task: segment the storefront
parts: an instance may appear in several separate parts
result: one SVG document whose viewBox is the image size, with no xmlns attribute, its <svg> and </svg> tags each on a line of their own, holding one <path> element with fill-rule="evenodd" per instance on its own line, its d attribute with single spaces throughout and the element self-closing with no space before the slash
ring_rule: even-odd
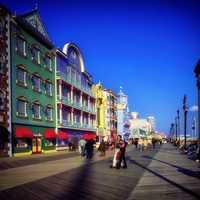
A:
<svg viewBox="0 0 200 200">
<path fill-rule="evenodd" d="M 44 136 L 45 140 L 43 144 L 43 152 L 46 153 L 56 152 L 56 140 L 57 136 L 54 130 L 55 129 L 45 129 Z"/>
<path fill-rule="evenodd" d="M 57 151 L 62 150 L 67 150 L 68 148 L 68 141 L 69 135 L 66 131 L 60 130 L 60 132 L 58 134 L 58 144 L 56 148 L 56 150 L 59 150 Z"/>
<path fill-rule="evenodd" d="M 32 154 L 32 145 L 33 133 L 30 128 L 21 126 L 16 126 L 15 133 L 15 138 L 13 152 L 14 150 L 14 156 L 18 157 L 19 156 L 29 155 Z"/>
</svg>

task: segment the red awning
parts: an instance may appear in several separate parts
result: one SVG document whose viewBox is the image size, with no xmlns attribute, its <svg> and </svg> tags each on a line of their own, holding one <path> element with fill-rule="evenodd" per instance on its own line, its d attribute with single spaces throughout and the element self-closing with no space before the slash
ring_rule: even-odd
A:
<svg viewBox="0 0 200 200">
<path fill-rule="evenodd" d="M 33 138 L 33 134 L 31 130 L 29 128 L 25 127 L 17 126 L 16 129 L 16 138 Z"/>
<path fill-rule="evenodd" d="M 50 129 L 45 129 L 45 138 L 48 139 L 56 138 L 56 134 L 54 130 Z"/>
<path fill-rule="evenodd" d="M 67 140 L 69 138 L 69 134 L 63 131 L 60 131 L 60 132 L 59 136 L 60 140 Z"/>
<path fill-rule="evenodd" d="M 96 134 L 86 133 L 82 135 L 82 138 L 86 140 L 92 139 L 96 139 Z"/>
</svg>

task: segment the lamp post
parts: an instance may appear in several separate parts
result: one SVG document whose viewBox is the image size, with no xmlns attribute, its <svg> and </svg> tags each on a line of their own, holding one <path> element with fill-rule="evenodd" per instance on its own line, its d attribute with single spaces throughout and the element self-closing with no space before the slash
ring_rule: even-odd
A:
<svg viewBox="0 0 200 200">
<path fill-rule="evenodd" d="M 170 135 L 171 141 L 173 141 L 174 133 L 174 123 L 171 123 L 170 131 Z"/>
<path fill-rule="evenodd" d="M 192 129 L 193 131 L 192 140 L 194 140 L 196 136 L 196 121 L 195 116 L 192 121 Z"/>
<path fill-rule="evenodd" d="M 197 121 L 198 127 L 197 131 L 198 135 L 197 133 L 198 145 L 200 149 L 200 61 L 199 59 L 195 67 L 194 72 L 196 77 L 197 83 L 196 81 L 197 85 L 196 83 L 197 88 L 198 100 L 198 123 Z"/>
<path fill-rule="evenodd" d="M 188 111 L 187 102 L 187 97 L 188 96 L 184 95 L 183 104 L 184 118 L 184 149 L 186 149 L 186 143 L 187 129 L 187 115 Z"/>
<path fill-rule="evenodd" d="M 175 139 L 177 145 L 177 117 L 175 117 Z"/>
<path fill-rule="evenodd" d="M 179 136 L 179 145 L 180 143 L 180 112 L 178 108 L 177 113 L 177 133 Z"/>
</svg>

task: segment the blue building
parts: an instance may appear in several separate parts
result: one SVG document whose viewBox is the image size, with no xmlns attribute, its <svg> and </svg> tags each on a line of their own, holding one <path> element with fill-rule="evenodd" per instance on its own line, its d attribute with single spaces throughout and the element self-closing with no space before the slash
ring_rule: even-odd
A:
<svg viewBox="0 0 200 200">
<path fill-rule="evenodd" d="M 130 132 L 129 129 L 130 125 L 129 120 L 128 101 L 128 96 L 123 93 L 122 88 L 123 87 L 120 87 L 120 91 L 117 96 L 117 124 L 118 122 L 117 129 L 117 133 L 123 137 L 124 137 L 128 136 Z"/>
</svg>

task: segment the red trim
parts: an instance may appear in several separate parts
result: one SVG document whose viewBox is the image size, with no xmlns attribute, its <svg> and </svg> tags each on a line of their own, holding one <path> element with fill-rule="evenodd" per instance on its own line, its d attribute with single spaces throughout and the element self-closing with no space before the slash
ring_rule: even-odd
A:
<svg viewBox="0 0 200 200">
<path fill-rule="evenodd" d="M 63 131 L 60 131 L 60 132 L 59 136 L 60 140 L 67 140 L 69 138 L 69 134 Z"/>
<path fill-rule="evenodd" d="M 82 135 L 82 138 L 86 140 L 92 139 L 96 139 L 96 134 L 86 133 Z"/>
<path fill-rule="evenodd" d="M 25 127 L 17 126 L 16 129 L 16 135 L 15 133 L 17 139 L 18 138 L 31 138 L 32 139 L 33 138 L 33 134 L 31 130 L 30 129 Z"/>
<path fill-rule="evenodd" d="M 50 129 L 45 129 L 45 134 L 44 134 L 46 139 L 49 139 L 56 138 L 56 134 L 54 130 Z"/>
</svg>

